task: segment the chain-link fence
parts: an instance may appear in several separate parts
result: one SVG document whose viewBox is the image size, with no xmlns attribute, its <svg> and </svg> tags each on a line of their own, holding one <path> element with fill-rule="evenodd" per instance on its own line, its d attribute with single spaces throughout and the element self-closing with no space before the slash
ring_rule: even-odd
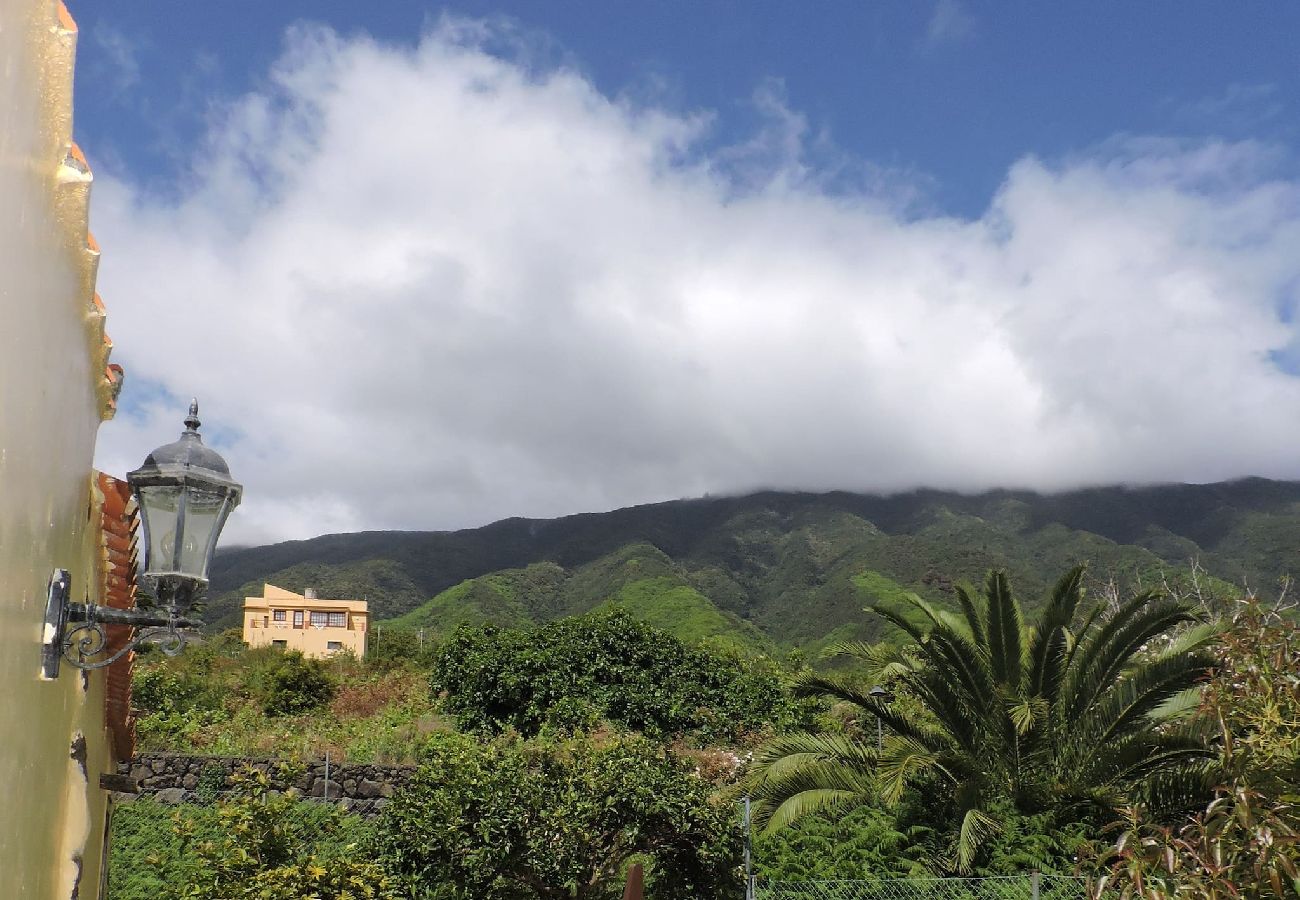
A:
<svg viewBox="0 0 1300 900">
<path fill-rule="evenodd" d="M 971 878 L 920 878 L 865 880 L 788 881 L 756 881 L 753 893 L 754 900 L 1085 900 L 1092 896 L 1088 878 L 1035 874 L 1020 876 Z"/>
</svg>

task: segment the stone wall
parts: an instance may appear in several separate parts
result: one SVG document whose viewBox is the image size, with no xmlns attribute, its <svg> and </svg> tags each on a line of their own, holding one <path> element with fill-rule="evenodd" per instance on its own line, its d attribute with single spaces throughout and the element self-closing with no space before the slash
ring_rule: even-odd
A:
<svg viewBox="0 0 1300 900">
<path fill-rule="evenodd" d="M 144 753 L 119 766 L 119 773 L 135 780 L 139 789 L 137 796 L 150 796 L 164 804 L 210 802 L 217 795 L 230 789 L 230 776 L 247 767 L 276 774 L 281 763 L 275 760 L 203 756 L 168 753 Z M 304 764 L 304 770 L 299 776 L 279 786 L 292 789 L 311 799 L 338 801 L 347 808 L 369 813 L 382 809 L 389 797 L 411 777 L 415 767 L 405 766 L 354 764 L 330 764 L 327 782 L 325 761 L 321 760 Z"/>
</svg>

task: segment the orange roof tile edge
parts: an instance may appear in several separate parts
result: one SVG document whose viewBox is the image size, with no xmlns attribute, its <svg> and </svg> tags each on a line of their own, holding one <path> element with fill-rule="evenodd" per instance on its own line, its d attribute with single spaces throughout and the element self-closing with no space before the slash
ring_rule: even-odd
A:
<svg viewBox="0 0 1300 900">
<path fill-rule="evenodd" d="M 112 608 L 129 609 L 135 606 L 135 575 L 137 510 L 128 483 L 103 473 L 96 473 L 96 485 L 100 500 L 100 520 L 103 604 Z M 111 736 L 114 755 L 119 762 L 129 761 L 135 751 L 135 723 L 131 711 L 131 686 L 135 653 L 131 651 L 105 669 L 105 725 Z M 124 648 L 132 636 L 128 626 L 108 625 L 106 651 L 110 655 Z"/>
<path fill-rule="evenodd" d="M 78 27 L 66 6 L 63 0 L 59 0 L 57 13 L 60 27 L 69 32 L 78 32 Z"/>
</svg>

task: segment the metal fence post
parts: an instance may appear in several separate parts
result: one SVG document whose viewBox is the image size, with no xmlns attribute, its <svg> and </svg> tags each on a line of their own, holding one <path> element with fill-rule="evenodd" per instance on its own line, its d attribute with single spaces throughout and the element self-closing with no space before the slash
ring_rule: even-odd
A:
<svg viewBox="0 0 1300 900">
<path fill-rule="evenodd" d="M 323 796 L 324 800 L 328 801 L 329 797 L 330 769 L 330 751 L 326 749 L 324 764 L 324 785 Z"/>
<path fill-rule="evenodd" d="M 1038 871 L 1034 871 L 1031 875 L 1031 900 L 1040 900 L 1040 889 L 1041 873 Z"/>
<path fill-rule="evenodd" d="M 744 796 L 743 801 L 743 827 L 744 831 L 743 854 L 745 877 L 745 900 L 755 900 L 754 879 L 752 868 L 752 840 L 751 817 L 751 804 L 749 796 Z"/>
</svg>

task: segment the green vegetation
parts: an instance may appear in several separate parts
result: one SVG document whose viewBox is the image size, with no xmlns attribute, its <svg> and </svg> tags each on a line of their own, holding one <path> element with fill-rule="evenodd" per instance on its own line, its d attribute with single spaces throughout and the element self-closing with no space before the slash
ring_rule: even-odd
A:
<svg viewBox="0 0 1300 900">
<path fill-rule="evenodd" d="M 375 864 L 363 861 L 357 848 L 373 841 L 371 825 L 328 806 L 296 800 L 288 793 L 272 793 L 270 780 L 264 773 L 250 772 L 236 778 L 236 796 L 219 804 L 167 807 L 143 797 L 115 812 L 112 827 L 112 851 L 109 857 L 108 896 L 115 900 L 295 900 L 310 896 L 326 900 L 397 900 L 397 895 L 387 888 L 388 878 Z"/>
<path fill-rule="evenodd" d="M 1218 733 L 1218 755 L 1212 771 L 1218 780 L 1213 801 L 1192 818 L 1165 823 L 1140 806 L 1129 809 L 1123 819 L 1118 840 L 1100 860 L 1104 883 L 1125 897 L 1269 898 L 1300 897 L 1300 626 L 1251 599 L 1237 608 L 1218 648 L 1218 662 L 1203 697 L 1198 718 Z"/>
<path fill-rule="evenodd" d="M 364 821 L 271 789 L 254 775 L 231 797 L 201 776 L 197 793 L 211 804 L 164 808 L 143 799 L 116 812 L 109 898 L 437 898 L 617 898 L 630 863 L 645 864 L 651 899 L 739 897 L 740 796 L 759 800 L 754 862 L 760 877 L 780 880 L 871 879 L 935 875 L 1090 874 L 1132 898 L 1300 897 L 1300 636 L 1292 613 L 1236 600 L 1226 585 L 1195 569 L 1133 568 L 1132 591 L 1073 567 L 1054 584 L 1029 578 L 1023 607 L 999 570 L 977 592 L 930 565 L 940 539 L 962 544 L 974 560 L 1027 549 L 1055 561 L 1070 528 L 1038 523 L 1035 504 L 1005 495 L 980 511 L 933 508 L 885 521 L 894 535 L 846 511 L 734 509 L 726 530 L 702 528 L 670 554 L 645 541 L 615 546 L 585 562 L 538 562 L 464 579 L 401 623 L 372 631 L 368 657 L 313 662 L 273 649 L 248 650 L 233 634 L 218 635 L 176 659 L 146 653 L 137 664 L 135 695 L 142 748 L 287 758 L 331 752 L 335 761 L 415 762 L 418 773 L 377 819 Z M 1154 515 L 1125 524 L 1134 545 L 1079 538 L 1110 558 L 1187 549 L 1167 518 Z M 752 624 L 779 618 L 772 590 L 808 605 L 785 608 L 785 633 L 811 636 L 780 649 Z M 806 652 L 834 640 L 841 666 L 809 670 Z M 512 553 L 546 527 L 500 526 Z M 1021 533 L 1022 542 L 994 543 L 987 530 Z M 513 610 L 511 627 L 483 621 Z"/>
<path fill-rule="evenodd" d="M 428 734 L 443 727 L 428 690 L 426 674 L 418 668 L 419 654 L 400 657 L 401 641 L 393 640 L 393 654 L 381 653 L 363 663 L 345 655 L 325 663 L 271 648 L 250 649 L 228 633 L 173 658 L 148 653 L 137 660 L 132 703 L 141 711 L 136 724 L 138 749 L 205 753 L 210 755 L 259 757 L 321 754 L 329 750 L 339 762 L 412 762 Z"/>
<path fill-rule="evenodd" d="M 554 744 L 500 740 L 485 744 L 461 735 L 445 735 L 429 742 L 414 780 L 385 811 L 378 829 L 378 850 L 406 887 L 407 896 L 440 900 L 524 900 L 532 898 L 613 898 L 621 895 L 626 865 L 633 860 L 645 864 L 651 895 L 666 900 L 720 896 L 733 886 L 739 847 L 732 811 L 709 800 L 710 787 L 657 747 L 643 739 L 619 738 L 604 743 L 583 739 Z"/>
<path fill-rule="evenodd" d="M 773 741 L 760 755 L 749 785 L 776 827 L 814 811 L 831 811 L 876 802 L 896 807 L 909 791 L 921 791 L 944 813 L 950 845 L 947 864 L 957 873 L 970 872 L 987 854 L 989 838 L 1006 830 L 1001 814 L 1050 815 L 1053 823 L 1104 818 L 1133 797 L 1164 803 L 1194 794 L 1209 748 L 1194 730 L 1162 724 L 1159 717 L 1166 703 L 1194 686 L 1214 660 L 1196 648 L 1212 634 L 1207 628 L 1187 631 L 1157 651 L 1149 648 L 1194 619 L 1191 608 L 1149 590 L 1109 609 L 1103 602 L 1083 607 L 1083 569 L 1076 567 L 1063 576 L 1044 605 L 1036 627 L 1028 628 L 1004 572 L 991 572 L 982 595 L 957 587 L 960 616 L 935 609 L 918 597 L 903 598 L 927 620 L 919 627 L 899 609 L 879 605 L 874 611 L 912 638 L 910 653 L 851 647 L 876 664 L 886 660 L 894 699 L 871 694 L 849 677 L 807 675 L 797 686 L 801 694 L 825 695 L 856 708 L 887 726 L 890 735 L 880 743 L 836 734 L 791 734 Z"/>
<path fill-rule="evenodd" d="M 289 716 L 309 712 L 331 701 L 335 691 L 335 684 L 328 674 L 324 663 L 319 660 L 305 658 L 301 652 L 289 651 L 275 656 L 269 664 L 259 670 L 253 685 L 254 696 L 258 699 L 266 715 L 273 717 Z"/>
<path fill-rule="evenodd" d="M 463 730 L 493 734 L 509 728 L 528 737 L 546 730 L 570 731 L 592 728 L 604 721 L 663 740 L 686 734 L 700 741 L 736 742 L 748 734 L 788 724 L 808 711 L 785 697 L 773 671 L 754 671 L 755 661 L 687 645 L 666 632 L 636 620 L 619 609 L 558 621 L 531 631 L 463 626 L 449 637 L 433 661 L 432 687 Z"/>
</svg>

